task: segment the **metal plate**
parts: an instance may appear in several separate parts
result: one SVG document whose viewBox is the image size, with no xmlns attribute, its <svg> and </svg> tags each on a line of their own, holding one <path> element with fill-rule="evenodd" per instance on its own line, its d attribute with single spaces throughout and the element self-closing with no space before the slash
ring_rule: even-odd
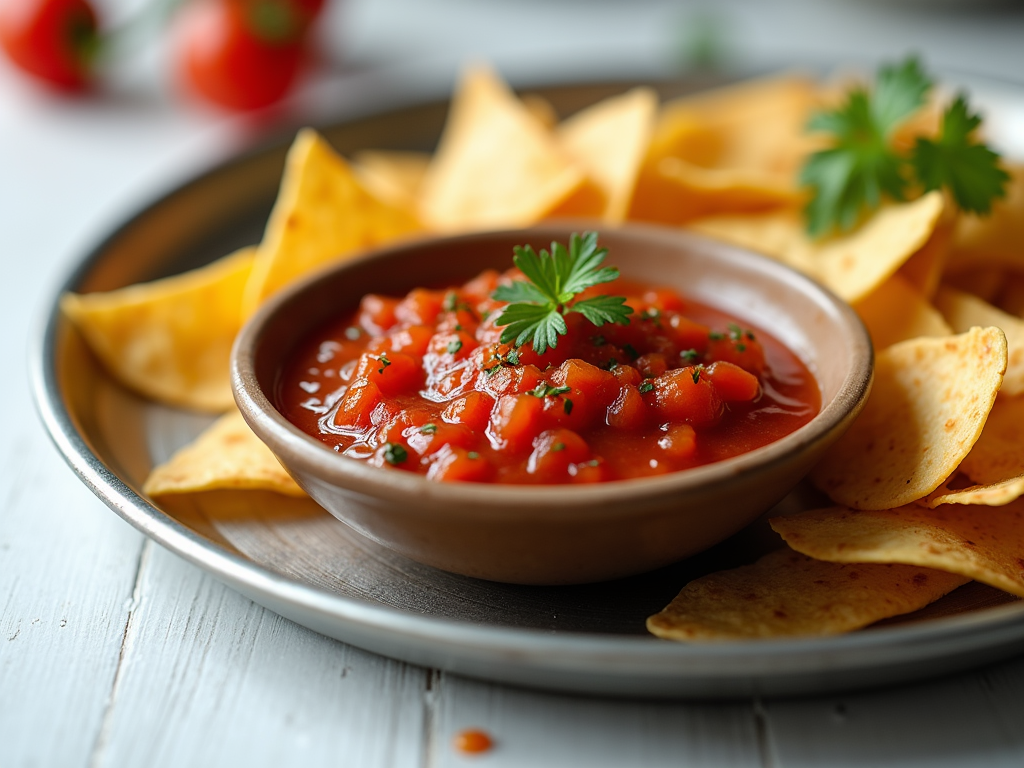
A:
<svg viewBox="0 0 1024 768">
<path fill-rule="evenodd" d="M 645 634 L 644 618 L 664 606 L 689 578 L 749 561 L 779 541 L 763 521 L 703 555 L 647 575 L 598 585 L 552 588 L 508 586 L 456 576 L 413 563 L 358 536 L 312 503 L 252 492 L 156 507 L 138 491 L 150 468 L 198 433 L 210 420 L 148 403 L 111 381 L 58 311 L 55 295 L 48 324 L 34 351 L 35 394 L 45 423 L 60 451 L 85 483 L 117 513 L 147 535 L 259 603 L 316 631 L 388 656 L 473 677 L 549 689 L 627 696 L 718 698 L 754 694 L 793 694 L 885 684 L 962 669 L 1008 656 L 1024 649 L 1024 603 L 988 587 L 971 583 L 916 614 L 881 623 L 863 631 L 835 638 L 691 645 L 663 642 Z M 286 147 L 283 143 L 237 159 L 189 183 L 134 216 L 91 253 L 69 277 L 61 290 L 106 290 L 192 268 L 259 239 L 276 192 Z M 443 124 L 444 102 L 404 108 L 330 127 L 323 132 L 343 154 L 365 148 L 432 149 Z M 1024 111 L 1024 91 L 1015 85 L 990 84 L 988 104 L 994 130 L 1014 133 Z M 538 89 L 564 115 L 625 87 L 621 84 Z M 803 508 L 818 501 L 801 488 L 782 503 L 784 508 Z M 665 96 L 693 90 L 699 83 L 691 81 L 659 85 Z"/>
</svg>

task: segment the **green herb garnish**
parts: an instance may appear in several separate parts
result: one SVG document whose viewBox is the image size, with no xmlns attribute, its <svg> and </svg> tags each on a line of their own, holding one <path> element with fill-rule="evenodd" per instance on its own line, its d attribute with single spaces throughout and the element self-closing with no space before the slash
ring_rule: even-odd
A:
<svg viewBox="0 0 1024 768">
<path fill-rule="evenodd" d="M 387 357 L 386 353 L 382 353 L 378 358 L 378 360 L 381 364 L 381 366 L 378 370 L 378 374 L 383 374 L 386 367 L 390 366 L 391 362 Z"/>
<path fill-rule="evenodd" d="M 941 133 L 937 141 L 919 137 L 908 157 L 891 143 L 896 129 L 924 105 L 934 84 L 913 56 L 899 64 L 882 66 L 872 92 L 862 87 L 853 88 L 839 108 L 814 114 L 807 128 L 830 135 L 832 147 L 811 154 L 801 172 L 801 182 L 814 193 L 805 210 L 808 232 L 814 236 L 851 229 L 867 213 L 881 205 L 883 196 L 904 201 L 908 189 L 917 186 L 925 191 L 946 187 L 961 210 L 987 214 L 994 199 L 1004 196 L 1008 175 L 998 164 L 999 156 L 986 146 L 971 139 L 981 119 L 969 110 L 965 96 L 959 95 L 943 114 Z"/>
<path fill-rule="evenodd" d="M 436 424 L 432 423 L 426 423 L 419 429 L 420 433 L 425 434 L 432 435 L 436 433 L 438 428 Z"/>
<path fill-rule="evenodd" d="M 541 382 L 532 390 L 526 393 L 539 398 L 550 396 L 557 396 L 571 391 L 570 386 L 553 386 L 546 382 Z"/>
<path fill-rule="evenodd" d="M 639 394 L 645 394 L 653 390 L 653 385 L 650 381 L 645 381 L 638 386 Z"/>
<path fill-rule="evenodd" d="M 470 451 L 466 453 L 467 457 L 467 458 L 471 460 L 475 460 L 479 459 L 480 455 L 478 452 L 474 451 Z"/>
<path fill-rule="evenodd" d="M 564 411 L 566 415 L 571 415 L 574 405 L 572 400 L 568 398 L 564 398 Z"/>
<path fill-rule="evenodd" d="M 699 359 L 700 355 L 695 349 L 680 351 L 679 355 L 682 361 L 689 363 L 695 362 Z"/>
<path fill-rule="evenodd" d="M 408 457 L 408 451 L 400 444 L 389 442 L 385 444 L 383 454 L 385 461 L 392 465 L 397 465 L 405 462 Z"/>
<path fill-rule="evenodd" d="M 694 385 L 695 384 L 699 383 L 701 374 L 705 366 L 697 364 L 693 369 L 691 374 Z"/>
<path fill-rule="evenodd" d="M 514 247 L 514 262 L 527 279 L 500 286 L 491 295 L 496 300 L 509 302 L 495 322 L 496 326 L 505 326 L 500 338 L 501 343 L 515 342 L 519 346 L 529 342 L 539 354 L 556 347 L 558 337 L 567 333 L 564 315 L 577 311 L 598 327 L 606 323 L 628 324 L 632 308 L 626 305 L 624 297 L 603 295 L 581 300 L 574 300 L 577 294 L 590 287 L 615 280 L 619 275 L 618 269 L 600 266 L 607 254 L 607 249 L 597 247 L 597 232 L 588 232 L 581 235 L 572 233 L 568 247 L 553 241 L 550 253 L 542 249 L 539 254 L 530 246 Z"/>
<path fill-rule="evenodd" d="M 450 354 L 455 354 L 461 350 L 463 346 L 463 342 L 458 339 L 453 339 L 447 346 L 447 352 Z"/>
</svg>

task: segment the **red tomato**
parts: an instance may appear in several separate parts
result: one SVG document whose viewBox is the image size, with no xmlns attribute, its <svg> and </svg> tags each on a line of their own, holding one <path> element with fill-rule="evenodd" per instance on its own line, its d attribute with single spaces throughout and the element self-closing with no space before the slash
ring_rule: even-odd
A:
<svg viewBox="0 0 1024 768">
<path fill-rule="evenodd" d="M 191 89 L 215 104 L 232 109 L 247 110 L 269 106 L 284 97 L 296 81 L 304 59 L 303 36 L 305 28 L 300 15 L 288 0 L 195 0 L 183 9 L 177 20 L 175 62 L 179 78 Z"/>
<path fill-rule="evenodd" d="M 70 91 L 82 90 L 90 84 L 90 64 L 99 42 L 96 14 L 88 0 L 8 0 L 0 5 L 0 42 L 12 61 L 24 71 L 56 87 Z"/>
</svg>

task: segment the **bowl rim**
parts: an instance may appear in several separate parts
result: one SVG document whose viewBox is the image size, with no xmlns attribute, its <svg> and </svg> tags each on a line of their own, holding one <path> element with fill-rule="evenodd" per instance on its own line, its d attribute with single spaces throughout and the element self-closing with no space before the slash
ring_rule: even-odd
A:
<svg viewBox="0 0 1024 768">
<path fill-rule="evenodd" d="M 479 505 L 481 489 L 501 488 L 500 506 L 516 508 L 523 512 L 554 507 L 567 513 L 584 510 L 592 520 L 599 510 L 621 501 L 706 490 L 733 481 L 738 475 L 758 471 L 769 471 L 823 439 L 858 412 L 866 401 L 874 376 L 874 352 L 869 333 L 855 310 L 831 291 L 795 269 L 756 252 L 691 232 L 658 225 L 632 223 L 607 227 L 594 222 L 554 221 L 531 227 L 481 231 L 452 235 L 422 236 L 366 251 L 352 258 L 324 266 L 274 294 L 248 319 L 236 338 L 231 353 L 231 384 L 236 403 L 248 425 L 274 453 L 287 452 L 298 458 L 312 473 L 341 489 L 394 501 L 413 499 L 449 502 L 455 511 L 467 504 Z M 259 385 L 255 362 L 265 330 L 277 320 L 284 307 L 322 281 L 371 261 L 386 261 L 426 247 L 436 247 L 439 243 L 502 239 L 520 233 L 533 238 L 564 239 L 572 232 L 581 231 L 580 227 L 663 243 L 672 241 L 695 248 L 723 249 L 733 259 L 772 279 L 790 284 L 836 313 L 847 336 L 853 363 L 846 371 L 834 397 L 805 425 L 769 444 L 718 462 L 661 475 L 581 485 L 560 484 L 440 483 L 413 472 L 396 472 L 343 456 L 289 422 Z"/>
</svg>

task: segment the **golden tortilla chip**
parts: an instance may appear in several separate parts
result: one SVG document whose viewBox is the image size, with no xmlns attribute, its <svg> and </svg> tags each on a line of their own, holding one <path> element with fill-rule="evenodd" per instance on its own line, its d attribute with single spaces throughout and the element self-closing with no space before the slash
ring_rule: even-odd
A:
<svg viewBox="0 0 1024 768">
<path fill-rule="evenodd" d="M 814 558 L 839 563 L 895 563 L 932 568 L 976 580 L 1024 598 L 1024 502 L 1019 501 L 1004 507 L 945 506 L 935 510 L 913 505 L 888 510 L 861 511 L 833 508 L 771 520 L 771 525 L 792 548 Z"/>
<path fill-rule="evenodd" d="M 270 450 L 250 429 L 239 412 L 235 410 L 222 416 L 194 441 L 177 452 L 165 463 L 153 469 L 143 487 L 143 492 L 154 498 L 166 495 L 194 493 L 222 489 L 249 490 L 266 490 L 297 497 L 305 496 L 304 492 L 287 473 Z"/>
<path fill-rule="evenodd" d="M 957 208 L 950 206 L 944 206 L 941 214 L 938 218 L 930 235 L 926 241 L 896 272 L 929 299 L 933 296 L 943 276 L 952 240 L 955 224 L 958 219 Z"/>
<path fill-rule="evenodd" d="M 928 497 L 928 506 L 951 503 L 999 506 L 1006 504 L 1024 495 L 1024 397 L 1009 398 L 1001 396 L 996 400 L 980 437 L 970 452 L 960 464 L 959 470 L 977 485 L 957 490 L 946 490 Z"/>
<path fill-rule="evenodd" d="M 1001 394 L 1013 397 L 1024 393 L 1024 320 L 1004 312 L 976 297 L 944 286 L 935 297 L 936 306 L 951 326 L 955 332 L 963 332 L 974 326 L 993 326 L 1001 329 L 1006 336 L 1008 359 L 1006 372 L 1003 379 Z"/>
<path fill-rule="evenodd" d="M 557 129 L 557 136 L 562 146 L 587 172 L 603 191 L 606 202 L 601 218 L 610 223 L 620 223 L 625 219 L 642 161 L 646 153 L 658 104 L 657 96 L 651 88 L 636 88 L 622 95 L 606 99 L 578 113 L 567 120 Z"/>
<path fill-rule="evenodd" d="M 382 201 L 362 184 L 347 163 L 312 129 L 303 129 L 297 136 L 289 152 L 279 194 L 260 245 L 243 301 L 243 314 L 246 318 L 268 297 L 298 278 L 323 265 L 417 232 L 421 227 L 408 211 Z"/>
<path fill-rule="evenodd" d="M 549 100 L 537 94 L 528 93 L 521 96 L 521 101 L 523 105 L 538 122 L 549 130 L 553 130 L 557 125 L 559 121 L 558 115 L 554 107 Z"/>
<path fill-rule="evenodd" d="M 952 335 L 953 331 L 936 309 L 928 303 L 921 293 L 897 272 L 854 306 L 869 331 L 876 351 L 880 351 L 898 342 L 918 337 L 942 337 Z"/>
<path fill-rule="evenodd" d="M 789 185 L 781 183 L 754 172 L 703 168 L 669 156 L 653 166 L 645 166 L 638 179 L 628 214 L 630 220 L 652 222 L 670 225 L 681 225 L 703 217 L 731 213 L 756 213 L 798 204 L 803 197 Z"/>
<path fill-rule="evenodd" d="M 903 341 L 877 354 L 875 377 L 869 400 L 853 425 L 826 453 L 810 475 L 814 484 L 838 504 L 859 509 L 890 509 L 926 497 L 951 475 L 978 439 L 998 393 L 1006 363 L 1005 335 L 997 328 L 975 328 L 964 335 Z"/>
<path fill-rule="evenodd" d="M 803 220 L 795 211 L 787 210 L 753 216 L 727 216 L 703 219 L 689 224 L 692 230 L 763 253 L 805 273 L 822 283 L 848 302 L 855 303 L 866 297 L 892 275 L 928 242 L 943 212 L 943 200 L 940 192 L 931 192 L 912 202 L 885 206 L 853 232 L 823 240 L 811 240 L 806 233 Z"/>
<path fill-rule="evenodd" d="M 578 215 L 599 215 L 604 206 L 603 196 L 586 174 L 558 145 L 553 135 L 489 68 L 475 67 L 465 73 L 453 99 L 446 126 L 422 187 L 420 215 L 429 226 L 439 231 L 456 231 L 529 225 L 563 207 Z M 569 203 L 577 194 L 583 196 L 587 204 Z"/>
<path fill-rule="evenodd" d="M 690 582 L 665 609 L 647 620 L 648 630 L 661 638 L 684 641 L 709 641 L 833 635 L 864 627 L 882 619 L 919 610 L 969 580 L 963 577 L 916 566 L 898 565 L 843 565 L 812 559 L 785 547 L 770 553 L 751 565 L 711 574 Z"/>
<path fill-rule="evenodd" d="M 678 99 L 666 104 L 656 126 L 651 146 L 650 160 L 656 164 L 662 157 L 676 157 L 700 167 L 751 171 L 773 179 L 775 183 L 795 187 L 797 173 L 808 153 L 819 147 L 820 139 L 807 132 L 806 125 L 811 113 L 821 103 L 818 87 L 812 79 L 798 75 L 783 75 L 744 82 L 736 85 Z"/>
<path fill-rule="evenodd" d="M 984 266 L 999 266 L 1012 268 L 1019 272 L 1024 272 L 1024 183 L 1024 165 L 1010 165 L 1005 166 L 1011 177 L 1005 198 L 995 201 L 990 216 L 963 215 L 958 223 L 949 259 L 949 269 L 954 272 Z"/>
<path fill-rule="evenodd" d="M 73 321 L 97 356 L 119 381 L 150 399 L 176 406 L 209 412 L 222 412 L 233 406 L 229 366 L 230 350 L 241 323 L 240 311 L 244 289 L 252 268 L 255 250 L 248 247 L 201 268 L 172 277 L 102 293 L 67 294 L 60 299 L 63 312 Z"/>
<path fill-rule="evenodd" d="M 385 151 L 370 150 L 360 152 L 354 155 L 352 165 L 354 171 L 363 185 L 380 199 L 396 207 L 404 209 L 411 213 L 415 211 L 422 182 L 430 162 L 430 156 L 425 153 L 406 151 Z"/>
</svg>

